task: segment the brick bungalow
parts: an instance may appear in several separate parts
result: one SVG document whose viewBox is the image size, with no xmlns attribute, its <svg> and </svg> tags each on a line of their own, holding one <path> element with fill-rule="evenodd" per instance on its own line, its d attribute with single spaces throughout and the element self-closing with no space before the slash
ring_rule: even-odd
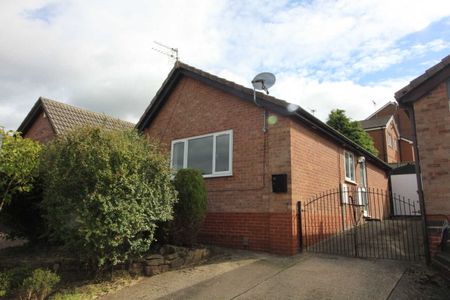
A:
<svg viewBox="0 0 450 300">
<path fill-rule="evenodd" d="M 414 156 L 414 149 L 412 139 L 412 131 L 409 118 L 405 108 L 400 107 L 396 102 L 389 102 L 364 120 L 360 121 L 361 125 L 365 130 L 373 139 L 375 148 L 379 151 L 378 157 L 388 163 L 410 163 L 415 161 Z"/>
<path fill-rule="evenodd" d="M 40 97 L 34 105 L 17 130 L 22 132 L 23 136 L 40 142 L 45 143 L 68 130 L 72 129 L 78 126 L 85 125 L 103 126 L 109 129 L 132 129 L 134 124 L 103 114 L 90 111 L 70 105 L 46 98 Z"/>
<path fill-rule="evenodd" d="M 296 202 L 305 201 L 315 194 L 345 184 L 349 186 L 367 186 L 387 190 L 389 166 L 307 112 L 303 109 L 276 98 L 257 92 L 255 104 L 252 90 L 179 62 L 177 62 L 135 127 L 151 138 L 160 142 L 170 154 L 172 167 L 176 169 L 187 167 L 199 168 L 203 171 L 208 191 L 208 214 L 201 231 L 202 240 L 213 244 L 290 255 L 299 251 Z"/>
<path fill-rule="evenodd" d="M 395 93 L 395 97 L 401 106 L 406 108 L 411 116 L 415 142 L 415 148 L 417 178 L 419 189 L 419 196 L 424 203 L 427 223 L 430 250 L 433 255 L 442 243 L 443 229 L 450 220 L 450 55 L 429 69 L 422 75 L 412 80 L 410 84 Z"/>
</svg>

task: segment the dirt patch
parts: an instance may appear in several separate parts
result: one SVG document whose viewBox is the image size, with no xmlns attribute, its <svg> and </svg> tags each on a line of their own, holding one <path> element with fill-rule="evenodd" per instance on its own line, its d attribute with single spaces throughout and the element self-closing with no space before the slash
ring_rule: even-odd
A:
<svg viewBox="0 0 450 300">
<path fill-rule="evenodd" d="M 450 295 L 450 281 L 445 280 L 439 272 L 430 267 L 422 265 L 414 265 L 407 269 L 388 299 L 394 300 L 425 299 L 433 299 L 438 300 L 443 299 L 449 299 Z"/>
</svg>

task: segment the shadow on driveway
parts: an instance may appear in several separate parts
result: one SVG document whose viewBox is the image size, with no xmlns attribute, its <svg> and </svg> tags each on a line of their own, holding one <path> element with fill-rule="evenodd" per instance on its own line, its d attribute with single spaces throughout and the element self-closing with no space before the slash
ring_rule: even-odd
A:
<svg viewBox="0 0 450 300">
<path fill-rule="evenodd" d="M 135 285 L 106 296 L 101 299 L 388 299 L 406 270 L 410 269 L 412 265 L 402 262 L 385 260 L 361 259 L 320 255 L 300 255 L 292 257 L 281 257 L 242 251 L 229 251 L 228 253 L 215 258 L 207 264 L 193 268 L 169 272 L 156 276 L 144 279 Z"/>
</svg>

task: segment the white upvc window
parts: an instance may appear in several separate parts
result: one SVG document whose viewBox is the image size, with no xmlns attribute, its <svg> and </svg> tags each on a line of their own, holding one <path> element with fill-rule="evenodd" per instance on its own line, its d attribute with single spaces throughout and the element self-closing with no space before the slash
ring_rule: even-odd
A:
<svg viewBox="0 0 450 300">
<path fill-rule="evenodd" d="M 387 143 L 389 147 L 393 147 L 392 140 L 392 135 L 389 133 L 388 132 L 387 139 Z"/>
<path fill-rule="evenodd" d="M 191 137 L 172 141 L 171 152 L 171 166 L 175 171 L 184 168 L 192 168 L 201 170 L 204 178 L 210 177 L 231 176 L 232 174 L 233 131 L 231 130 Z"/>
<path fill-rule="evenodd" d="M 354 154 L 350 152 L 346 151 L 344 151 L 344 155 L 345 173 L 345 180 L 352 182 L 355 182 L 355 161 Z"/>
</svg>

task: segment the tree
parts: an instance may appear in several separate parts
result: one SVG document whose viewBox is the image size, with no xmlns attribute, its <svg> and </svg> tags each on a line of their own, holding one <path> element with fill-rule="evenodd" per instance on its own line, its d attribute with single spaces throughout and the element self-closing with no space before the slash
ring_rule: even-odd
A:
<svg viewBox="0 0 450 300">
<path fill-rule="evenodd" d="M 181 169 L 176 174 L 174 182 L 175 187 L 178 192 L 178 202 L 175 204 L 174 209 L 173 234 L 174 242 L 182 245 L 191 246 L 195 244 L 200 227 L 203 222 L 206 215 L 207 203 L 207 194 L 205 184 L 200 170 L 190 169 Z"/>
<path fill-rule="evenodd" d="M 44 195 L 43 204 L 51 238 L 61 242 L 74 253 L 78 253 L 81 259 L 89 262 L 92 267 L 102 269 L 141 255 L 147 251 L 154 239 L 156 222 L 168 220 L 172 218 L 172 207 L 176 199 L 176 193 L 171 182 L 171 174 L 167 157 L 159 152 L 158 147 L 134 131 L 113 131 L 95 127 L 80 127 L 58 137 L 49 144 L 43 156 L 42 164 L 44 177 Z"/>
<path fill-rule="evenodd" d="M 330 112 L 327 123 L 330 126 L 335 129 L 348 138 L 358 144 L 371 153 L 376 156 L 378 155 L 378 152 L 374 145 L 372 138 L 368 135 L 357 121 L 353 121 L 348 117 L 346 115 L 344 110 L 339 109 L 335 109 Z"/>
<path fill-rule="evenodd" d="M 0 128 L 0 136 L 1 140 L 0 153 L 0 212 L 4 206 L 10 203 L 14 195 L 24 192 L 29 192 L 32 188 L 38 173 L 39 160 L 39 156 L 41 152 L 41 145 L 33 140 L 24 138 L 21 136 L 19 132 L 11 131 L 6 131 Z"/>
</svg>

